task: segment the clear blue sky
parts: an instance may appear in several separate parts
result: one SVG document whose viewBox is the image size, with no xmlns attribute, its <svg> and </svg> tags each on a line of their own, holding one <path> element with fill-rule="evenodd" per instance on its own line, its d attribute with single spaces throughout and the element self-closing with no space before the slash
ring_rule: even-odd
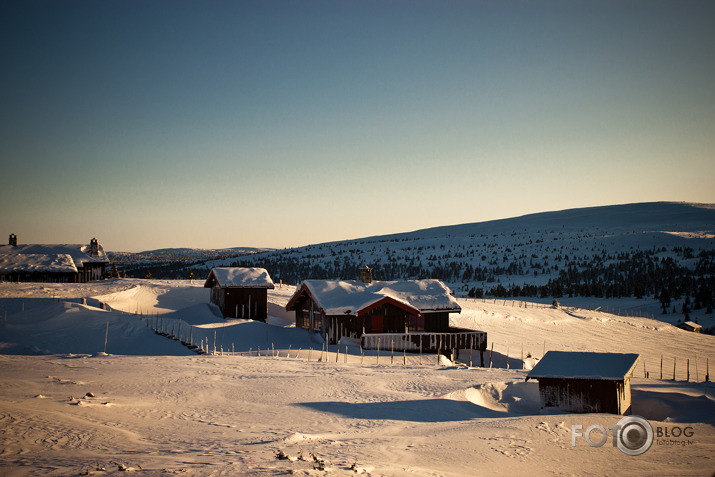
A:
<svg viewBox="0 0 715 477">
<path fill-rule="evenodd" d="M 715 202 L 715 2 L 639 0 L 589 1 L 363 1 L 341 0 L 319 1 L 21 1 L 0 2 L 0 233 L 16 233 L 21 243 L 82 243 L 96 236 L 107 250 L 137 251 L 163 247 L 284 247 L 494 219 L 567 208 L 661 200 Z"/>
</svg>

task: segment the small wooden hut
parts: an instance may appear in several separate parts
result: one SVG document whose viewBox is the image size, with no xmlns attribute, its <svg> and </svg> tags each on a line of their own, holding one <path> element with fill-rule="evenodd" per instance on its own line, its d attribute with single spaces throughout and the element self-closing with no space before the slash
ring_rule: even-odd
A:
<svg viewBox="0 0 715 477">
<path fill-rule="evenodd" d="M 526 380 L 535 379 L 539 381 L 541 408 L 554 407 L 567 412 L 627 414 L 631 413 L 630 379 L 639 360 L 639 354 L 549 351 L 527 375 Z"/>
<path fill-rule="evenodd" d="M 676 327 L 677 327 L 686 331 L 688 331 L 696 333 L 701 333 L 702 331 L 702 325 L 696 323 L 691 321 L 687 321 L 676 325 Z"/>
<path fill-rule="evenodd" d="M 219 267 L 211 270 L 203 287 L 211 289 L 210 302 L 218 306 L 225 318 L 238 318 L 265 321 L 267 317 L 267 290 L 275 288 L 273 282 L 267 271 L 262 268 Z"/>
</svg>

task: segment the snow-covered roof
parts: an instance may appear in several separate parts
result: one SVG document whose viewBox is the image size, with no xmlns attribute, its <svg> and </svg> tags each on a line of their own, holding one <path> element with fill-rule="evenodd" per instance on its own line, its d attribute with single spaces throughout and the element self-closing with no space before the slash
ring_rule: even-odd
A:
<svg viewBox="0 0 715 477">
<path fill-rule="evenodd" d="M 442 311 L 451 312 L 460 312 L 461 308 L 452 295 L 450 290 L 439 280 L 427 279 L 425 280 L 397 281 L 374 281 L 369 284 L 358 281 L 320 280 L 307 280 L 303 282 L 289 302 L 286 308 L 292 310 L 296 300 L 304 293 L 308 293 L 316 304 L 326 316 L 343 315 L 358 315 L 379 302 L 388 299 L 421 313 L 438 312 Z"/>
<path fill-rule="evenodd" d="M 77 268 L 82 268 L 86 262 L 108 263 L 109 261 L 101 245 L 98 245 L 98 255 L 90 255 L 90 245 L 74 244 L 53 244 L 49 245 L 37 244 L 25 244 L 16 246 L 8 245 L 0 245 L 0 258 L 3 264 L 2 268 L 7 271 L 56 271 L 61 272 L 70 271 L 77 272 Z M 72 270 L 68 269 L 67 256 L 71 265 Z"/>
<path fill-rule="evenodd" d="M 581 352 L 549 351 L 545 355 L 528 374 L 526 379 L 553 378 L 611 380 L 622 380 L 631 376 L 639 360 L 639 354 Z"/>
<path fill-rule="evenodd" d="M 0 254 L 0 273 L 23 272 L 64 272 L 75 273 L 78 271 L 71 256 L 67 254 L 6 254 L 4 255 Z"/>
<path fill-rule="evenodd" d="M 692 328 L 695 329 L 703 328 L 702 327 L 702 325 L 696 323 L 691 321 L 687 321 L 683 323 L 683 325 L 687 325 Z"/>
<path fill-rule="evenodd" d="M 204 286 L 208 288 L 213 287 L 216 281 L 221 288 L 228 287 L 259 288 L 265 288 L 274 289 L 274 284 L 267 270 L 260 268 L 222 267 L 218 267 L 212 269 Z"/>
</svg>

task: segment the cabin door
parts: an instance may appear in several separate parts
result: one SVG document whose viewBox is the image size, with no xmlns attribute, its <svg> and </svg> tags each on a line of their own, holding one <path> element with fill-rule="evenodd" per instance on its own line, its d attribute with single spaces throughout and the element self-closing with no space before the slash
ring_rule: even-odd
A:
<svg viewBox="0 0 715 477">
<path fill-rule="evenodd" d="M 373 315 L 371 319 L 371 332 L 374 333 L 383 333 L 384 331 L 384 316 L 382 315 Z"/>
</svg>

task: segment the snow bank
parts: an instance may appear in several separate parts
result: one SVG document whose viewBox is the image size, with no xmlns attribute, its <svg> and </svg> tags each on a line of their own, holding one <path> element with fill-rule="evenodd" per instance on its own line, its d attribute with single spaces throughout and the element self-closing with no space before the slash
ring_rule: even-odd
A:
<svg viewBox="0 0 715 477">
<path fill-rule="evenodd" d="M 498 382 L 494 383 L 490 382 L 482 384 L 466 390 L 465 395 L 468 400 L 477 405 L 500 413 L 517 415 L 522 414 L 540 414 L 540 400 L 539 396 L 538 383 L 534 382 L 529 382 L 517 381 L 515 382 Z"/>
</svg>

